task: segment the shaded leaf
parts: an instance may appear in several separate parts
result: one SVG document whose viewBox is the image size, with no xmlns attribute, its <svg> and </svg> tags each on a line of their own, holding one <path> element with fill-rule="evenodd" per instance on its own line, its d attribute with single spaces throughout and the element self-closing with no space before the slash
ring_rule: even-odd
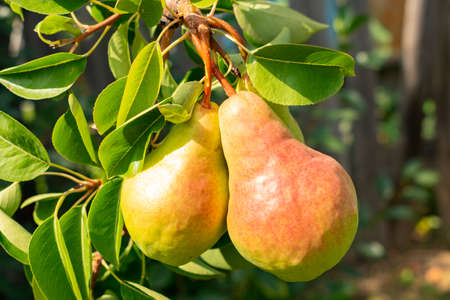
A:
<svg viewBox="0 0 450 300">
<path fill-rule="evenodd" d="M 145 300 L 149 299 L 158 300 L 168 300 L 170 299 L 161 294 L 155 291 L 149 289 L 139 284 L 133 282 L 127 281 L 125 282 L 126 283 L 121 285 L 121 294 L 124 300 Z"/>
<path fill-rule="evenodd" d="M 161 51 L 158 43 L 153 42 L 144 47 L 134 61 L 132 65 L 128 76 L 117 119 L 117 126 L 121 125 L 127 120 L 153 105 L 158 96 L 162 78 L 163 66 Z"/>
<path fill-rule="evenodd" d="M 7 253 L 14 258 L 20 262 L 24 264 L 28 264 L 28 250 L 31 237 L 31 234 L 26 230 L 19 224 L 11 218 L 4 212 L 0 209 L 0 244 Z"/>
<path fill-rule="evenodd" d="M 18 182 L 14 182 L 16 183 L 13 183 L 9 186 L 1 191 L 0 192 L 0 210 L 3 210 L 7 215 L 11 216 L 15 215 L 14 214 L 17 210 L 20 204 L 22 196 L 20 185 Z"/>
<path fill-rule="evenodd" d="M 135 58 L 136 58 L 140 51 L 144 48 L 147 43 L 147 42 L 143 36 L 142 35 L 139 28 L 139 19 L 137 16 L 135 23 L 135 33 L 132 45 L 132 57 Z"/>
<path fill-rule="evenodd" d="M 71 87 L 77 79 L 84 71 L 86 64 L 86 58 L 79 55 L 68 53 L 57 53 L 51 55 L 39 58 L 18 66 L 13 67 L 6 69 L 0 71 L 0 82 L 13 93 L 21 97 L 33 100 L 51 98 L 60 95 Z"/>
<path fill-rule="evenodd" d="M 150 28 L 153 26 L 158 24 L 162 16 L 163 10 L 163 8 L 160 0 L 141 0 L 141 3 L 139 9 L 139 13 L 142 19 L 147 27 Z"/>
<path fill-rule="evenodd" d="M 164 116 L 167 121 L 177 124 L 182 123 L 189 120 L 191 116 L 194 106 L 203 89 L 203 85 L 197 81 L 192 81 L 183 83 L 177 88 L 172 97 L 172 103 L 161 105 L 158 107 L 160 111 Z"/>
<path fill-rule="evenodd" d="M 46 220 L 53 215 L 56 208 L 57 201 L 59 197 L 58 198 L 52 201 L 47 201 L 37 202 L 34 209 L 33 214 L 33 219 L 37 225 L 40 225 Z"/>
<path fill-rule="evenodd" d="M 161 99 L 165 99 L 171 97 L 178 85 L 172 75 L 168 64 L 165 64 L 164 69 L 163 75 L 161 83 L 160 93 L 160 97 Z"/>
<path fill-rule="evenodd" d="M 100 134 L 104 134 L 108 130 L 116 123 L 119 110 L 120 106 L 120 102 L 122 98 L 127 78 L 123 76 L 123 78 L 118 79 L 106 87 L 99 95 L 95 103 L 93 114 L 94 120 L 97 130 Z"/>
<path fill-rule="evenodd" d="M 76 98 L 73 94 L 70 94 L 68 101 L 70 108 L 67 112 L 58 119 L 53 130 L 52 137 L 52 143 L 59 154 L 69 160 L 76 162 L 88 164 L 95 164 L 97 160 L 95 150 L 91 139 L 89 127 L 81 106 Z"/>
<path fill-rule="evenodd" d="M 176 267 L 166 266 L 171 270 L 182 275 L 187 276 L 194 279 L 206 280 L 215 278 L 220 277 L 225 277 L 224 273 L 215 269 L 202 261 L 198 259 L 196 259 L 184 265 Z"/>
<path fill-rule="evenodd" d="M 236 249 L 232 243 L 226 245 L 219 248 L 210 249 L 205 252 L 199 257 L 209 265 L 213 267 L 230 271 L 233 270 L 241 270 L 254 268 L 254 266 L 243 258 Z"/>
<path fill-rule="evenodd" d="M 111 71 L 116 79 L 129 75 L 128 74 L 131 64 L 130 52 L 128 40 L 128 31 L 129 27 L 128 22 L 125 22 L 120 25 L 116 31 L 112 36 L 109 41 L 108 48 L 108 60 Z"/>
<path fill-rule="evenodd" d="M 101 253 L 105 260 L 117 266 L 119 265 L 119 256 L 122 237 L 123 222 L 120 210 L 120 194 L 122 179 L 120 178 L 115 178 L 103 185 L 95 197 L 93 201 L 89 212 L 88 225 L 91 239 L 95 249 Z"/>
<path fill-rule="evenodd" d="M 25 181 L 33 179 L 49 168 L 49 158 L 45 149 L 39 140 L 30 131 L 17 121 L 5 113 L 0 110 L 0 179 L 13 182 L 16 181 Z"/>
</svg>

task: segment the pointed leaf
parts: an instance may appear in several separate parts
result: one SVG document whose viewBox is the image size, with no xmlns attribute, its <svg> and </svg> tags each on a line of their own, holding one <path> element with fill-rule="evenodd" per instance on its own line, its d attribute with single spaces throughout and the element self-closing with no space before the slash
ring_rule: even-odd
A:
<svg viewBox="0 0 450 300">
<path fill-rule="evenodd" d="M 86 64 L 86 58 L 82 56 L 69 53 L 57 53 L 51 55 L 36 59 L 21 65 L 2 70 L 0 72 L 0 82 L 12 92 L 17 95 L 24 98 L 33 100 L 51 98 L 60 95 L 71 87 L 77 79 L 84 71 Z"/>
<path fill-rule="evenodd" d="M 15 215 L 14 214 L 17 210 L 20 204 L 22 196 L 20 185 L 18 182 L 14 182 L 16 183 L 13 183 L 9 186 L 1 191 L 0 192 L 0 210 L 3 210 L 7 215 L 11 216 Z"/>
<path fill-rule="evenodd" d="M 165 64 L 162 80 L 161 85 L 160 94 L 160 98 L 162 99 L 170 98 L 175 91 L 178 85 L 172 75 L 168 64 Z"/>
<path fill-rule="evenodd" d="M 35 26 L 35 31 L 42 34 L 51 35 L 60 32 L 68 32 L 75 36 L 81 34 L 80 28 L 78 27 L 73 19 L 68 17 L 55 15 L 51 15 L 46 17 L 40 22 Z"/>
<path fill-rule="evenodd" d="M 57 200 L 59 199 L 56 199 L 52 201 L 47 201 L 37 202 L 34 209 L 33 214 L 33 219 L 37 225 L 40 225 L 50 217 L 53 215 L 56 208 Z"/>
<path fill-rule="evenodd" d="M 68 252 L 67 253 L 70 259 L 74 274 L 77 280 L 77 284 L 80 289 L 82 295 L 82 299 L 88 299 L 90 291 L 90 282 L 92 270 L 91 255 L 91 245 L 88 230 L 88 222 L 85 207 L 83 206 L 77 206 L 63 215 L 60 221 L 61 231 L 64 242 L 67 247 Z"/>
<path fill-rule="evenodd" d="M 24 264 L 28 264 L 28 250 L 31 237 L 31 234 L 20 225 L 0 209 L 0 244 L 7 253 L 14 258 L 20 262 Z"/>
<path fill-rule="evenodd" d="M 341 87 L 344 81 L 344 76 L 350 76 L 354 75 L 354 61 L 352 57 L 342 52 L 324 48 L 304 45 L 286 44 L 278 44 L 276 45 L 270 45 L 257 49 L 249 57 L 247 64 L 248 73 L 254 86 L 261 96 L 271 102 L 284 105 L 306 105 L 315 103 L 325 99 L 336 93 Z"/>
<path fill-rule="evenodd" d="M 128 38 L 128 28 L 129 30 L 128 22 L 123 22 L 118 28 L 109 41 L 108 48 L 108 59 L 110 68 L 112 73 L 116 79 L 127 76 L 131 65 L 130 51 L 129 47 Z"/>
<path fill-rule="evenodd" d="M 178 267 L 166 266 L 175 272 L 188 277 L 195 279 L 206 280 L 221 277 L 225 277 L 224 273 L 219 271 L 208 265 L 199 259 L 196 259 L 186 264 Z"/>
<path fill-rule="evenodd" d="M 139 9 L 139 13 L 142 19 L 147 27 L 150 28 L 153 26 L 158 24 L 162 16 L 163 12 L 163 8 L 160 0 L 141 0 L 141 3 Z"/>
<path fill-rule="evenodd" d="M 86 164 L 95 164 L 97 160 L 95 151 L 92 142 L 88 125 L 80 104 L 72 93 L 69 97 L 69 103 L 70 109 L 58 119 L 54 127 L 52 135 L 52 142 L 57 152 L 62 156 L 71 161 Z"/>
<path fill-rule="evenodd" d="M 285 27 L 290 30 L 292 43 L 302 43 L 309 39 L 311 35 L 327 28 L 328 25 L 317 22 L 292 9 L 275 3 L 258 1 L 252 2 L 237 1 L 234 5 L 234 11 L 237 21 L 244 32 L 250 39 L 253 44 L 260 46 L 268 43 L 275 39 Z M 267 26 L 267 20 L 270 20 L 270 26 Z"/>
<path fill-rule="evenodd" d="M 119 265 L 119 256 L 122 237 L 123 223 L 120 210 L 120 194 L 122 179 L 120 178 L 116 178 L 104 184 L 93 200 L 89 213 L 88 224 L 91 239 L 95 249 L 101 253 L 105 260 L 117 266 Z"/>
<path fill-rule="evenodd" d="M 139 23 L 139 18 L 137 18 L 135 22 L 135 33 L 132 45 L 132 55 L 133 59 L 136 58 L 140 51 L 144 48 L 147 43 L 147 42 L 143 36 L 142 35 L 139 28 L 140 28 Z"/>
<path fill-rule="evenodd" d="M 99 149 L 99 158 L 103 166 L 108 177 L 124 174 L 128 172 L 129 175 L 134 174 L 141 169 L 143 161 L 149 142 L 152 133 L 161 129 L 164 124 L 164 119 L 157 109 L 156 105 L 134 117 L 121 126 L 110 133 L 101 143 Z"/>
<path fill-rule="evenodd" d="M 22 203 L 21 208 L 22 209 L 27 206 L 31 205 L 31 204 L 43 201 L 49 201 L 58 199 L 62 194 L 63 193 L 47 193 L 45 194 L 41 194 L 33 196 L 27 199 Z"/>
<path fill-rule="evenodd" d="M 16 4 L 21 7 L 27 10 L 43 14 L 65 14 L 76 10 L 80 8 L 90 1 L 86 0 L 63 0 L 65 1 L 57 0 L 11 0 L 11 2 Z"/>
<path fill-rule="evenodd" d="M 0 179 L 13 182 L 16 181 L 25 181 L 33 179 L 49 168 L 49 158 L 45 149 L 39 140 L 30 131 L 17 121 L 5 113 L 0 110 Z"/>
<path fill-rule="evenodd" d="M 168 300 L 170 299 L 161 294 L 155 291 L 149 289 L 143 286 L 133 282 L 127 281 L 125 282 L 126 283 L 121 285 L 121 294 L 124 300 L 149 300 L 147 299 L 156 300 Z"/>
<path fill-rule="evenodd" d="M 95 103 L 93 115 L 97 130 L 100 134 L 104 134 L 108 130 L 116 123 L 121 101 L 127 80 L 126 76 L 122 78 L 118 79 L 106 87 L 99 95 Z"/>
<path fill-rule="evenodd" d="M 177 124 L 185 122 L 189 120 L 191 116 L 193 108 L 201 93 L 203 89 L 203 85 L 197 81 L 191 81 L 189 82 L 183 83 L 177 88 L 172 97 L 172 103 L 161 105 L 158 107 L 160 111 L 164 116 L 167 121 Z"/>
<path fill-rule="evenodd" d="M 83 144 L 89 155 L 92 161 L 96 163 L 97 161 L 96 151 L 91 138 L 89 126 L 81 106 L 74 94 L 70 94 L 68 99 L 69 103 L 70 110 L 75 120 L 77 125 L 78 131 L 80 133 Z"/>
<path fill-rule="evenodd" d="M 38 284 L 41 290 L 49 300 L 57 300 L 61 299 L 70 300 L 76 300 L 69 281 L 63 266 L 62 260 L 59 254 L 58 247 L 56 241 L 54 226 L 53 227 L 54 217 L 50 217 L 36 229 L 31 239 L 29 250 L 29 258 L 31 267 L 34 277 Z"/>
<path fill-rule="evenodd" d="M 161 51 L 158 43 L 152 42 L 143 49 L 141 51 L 132 64 L 127 80 L 118 115 L 117 122 L 118 127 L 124 123 L 127 120 L 153 105 L 158 96 L 161 83 L 163 67 Z"/>
<path fill-rule="evenodd" d="M 199 8 L 204 9 L 202 8 L 207 8 L 212 6 L 216 0 L 192 0 L 191 2 L 196 6 Z"/>
</svg>

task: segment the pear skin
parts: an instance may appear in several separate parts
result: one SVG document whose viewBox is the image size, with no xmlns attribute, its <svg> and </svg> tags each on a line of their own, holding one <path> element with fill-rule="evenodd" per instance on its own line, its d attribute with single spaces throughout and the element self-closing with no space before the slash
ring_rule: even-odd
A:
<svg viewBox="0 0 450 300">
<path fill-rule="evenodd" d="M 212 102 L 210 110 L 196 103 L 192 118 L 187 122 L 174 126 L 164 141 L 146 157 L 143 171 L 132 177 L 124 180 L 121 192 L 121 209 L 128 232 L 139 248 L 149 257 L 169 265 L 176 266 L 182 265 L 197 257 L 214 245 L 226 230 L 226 216 L 228 199 L 227 170 L 221 145 L 218 116 L 218 106 Z"/>
<path fill-rule="evenodd" d="M 219 117 L 223 148 L 229 171 L 229 188 L 230 196 L 227 219 L 228 232 L 233 243 L 243 257 L 258 267 L 272 273 L 283 280 L 292 282 L 313 280 L 337 264 L 349 249 L 356 233 L 358 222 L 358 214 L 356 193 L 352 181 L 341 165 L 334 159 L 310 148 L 297 139 L 263 99 L 251 92 L 241 92 L 226 100 L 219 109 Z"/>
</svg>

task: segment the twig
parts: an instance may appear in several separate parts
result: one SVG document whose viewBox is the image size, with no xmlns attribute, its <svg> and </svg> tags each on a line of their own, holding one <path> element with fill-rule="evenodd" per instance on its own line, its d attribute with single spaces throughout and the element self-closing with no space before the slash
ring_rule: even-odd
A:
<svg viewBox="0 0 450 300">
<path fill-rule="evenodd" d="M 219 0 L 216 0 L 213 5 L 211 9 L 211 10 L 207 16 L 209 17 L 214 15 L 218 4 Z"/>
<path fill-rule="evenodd" d="M 80 22 L 74 12 L 70 12 L 72 13 L 70 14 L 72 18 L 77 25 L 78 26 L 81 28 L 86 29 L 90 26 L 85 24 L 84 24 Z"/>
<path fill-rule="evenodd" d="M 190 32 L 186 32 L 185 34 L 173 42 L 168 46 L 164 49 L 161 50 L 163 50 L 162 53 L 163 56 L 167 55 L 171 49 L 172 49 L 177 45 L 183 41 L 188 37 L 189 33 Z"/>
<path fill-rule="evenodd" d="M 101 254 L 98 251 L 93 254 L 92 267 L 92 275 L 90 285 L 91 299 L 93 299 L 93 293 L 95 284 L 100 274 L 101 266 L 102 266 L 103 258 Z"/>
<path fill-rule="evenodd" d="M 73 53 L 81 42 L 89 36 L 99 30 L 103 28 L 111 25 L 116 21 L 123 15 L 120 14 L 115 14 L 101 22 L 94 25 L 90 26 L 80 35 L 75 38 L 75 42 L 73 46 L 69 52 Z"/>
</svg>

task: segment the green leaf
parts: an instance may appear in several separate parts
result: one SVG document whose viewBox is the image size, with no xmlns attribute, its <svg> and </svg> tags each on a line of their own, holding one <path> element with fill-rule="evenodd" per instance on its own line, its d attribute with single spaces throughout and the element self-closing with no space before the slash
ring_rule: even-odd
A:
<svg viewBox="0 0 450 300">
<path fill-rule="evenodd" d="M 188 121 L 191 117 L 192 112 L 195 104 L 203 89 L 203 85 L 197 81 L 191 81 L 182 84 L 177 88 L 172 97 L 172 103 L 161 105 L 158 107 L 160 111 L 164 116 L 166 120 L 175 124 L 182 123 Z"/>
<path fill-rule="evenodd" d="M 170 299 L 161 294 L 155 291 L 149 289 L 139 284 L 133 282 L 127 281 L 123 283 L 126 283 L 121 285 L 121 294 L 124 300 L 146 300 L 150 299 L 155 300 L 168 300 Z"/>
<path fill-rule="evenodd" d="M 11 218 L 4 212 L 0 209 L 0 244 L 7 253 L 14 258 L 20 262 L 24 264 L 28 264 L 28 250 L 31 237 L 31 234 L 26 230 L 19 224 Z"/>
<path fill-rule="evenodd" d="M 74 294 L 64 268 L 62 260 L 59 254 L 54 227 L 54 217 L 52 216 L 39 226 L 33 234 L 30 244 L 29 251 L 29 258 L 32 271 L 41 290 L 49 300 L 57 300 L 61 299 L 70 300 L 75 300 L 77 299 Z"/>
<path fill-rule="evenodd" d="M 193 4 L 199 8 L 204 9 L 202 8 L 207 8 L 212 6 L 216 0 L 191 0 L 192 4 Z"/>
<path fill-rule="evenodd" d="M 5 113 L 0 110 L 0 179 L 13 182 L 16 181 L 25 181 L 33 179 L 49 168 L 49 158 L 45 149 L 39 140 L 30 131 L 17 121 Z"/>
<path fill-rule="evenodd" d="M 128 31 L 129 27 L 128 22 L 125 22 L 120 25 L 109 41 L 108 48 L 108 59 L 110 68 L 112 73 L 116 79 L 122 77 L 127 76 L 131 65 L 130 51 L 129 47 L 128 38 Z"/>
<path fill-rule="evenodd" d="M 69 103 L 70 109 L 58 119 L 53 130 L 52 141 L 56 151 L 62 156 L 71 161 L 81 163 L 95 165 L 97 160 L 93 144 L 91 139 L 88 125 L 80 104 L 72 93 L 69 97 Z"/>
<path fill-rule="evenodd" d="M 82 33 L 80 29 L 76 24 L 72 18 L 61 16 L 56 15 L 52 15 L 46 17 L 40 22 L 35 26 L 35 31 L 42 34 L 51 35 L 56 33 L 65 31 L 70 33 L 76 36 Z"/>
<path fill-rule="evenodd" d="M 130 69 L 121 103 L 117 120 L 117 128 L 127 120 L 148 108 L 154 104 L 158 96 L 162 78 L 163 66 L 161 51 L 158 43 L 153 42 L 144 47 L 134 61 Z"/>
<path fill-rule="evenodd" d="M 22 21 L 24 20 L 22 8 L 16 4 L 12 3 L 11 4 L 11 0 L 4 0 L 5 3 L 9 5 L 10 8 L 15 14 L 19 15 Z"/>
<path fill-rule="evenodd" d="M 96 163 L 97 161 L 96 151 L 91 138 L 89 126 L 81 106 L 74 94 L 70 94 L 68 99 L 70 110 L 72 114 L 75 119 L 77 126 L 79 134 L 80 133 L 83 144 L 89 155 L 92 161 Z"/>
<path fill-rule="evenodd" d="M 37 202 L 34 209 L 33 214 L 33 219 L 37 225 L 40 225 L 50 217 L 53 215 L 56 208 L 57 200 L 59 199 L 55 199 L 52 201 L 47 201 Z"/>
<path fill-rule="evenodd" d="M 64 14 L 69 13 L 76 10 L 80 8 L 89 2 L 88 0 L 63 0 L 65 1 L 57 0 L 11 0 L 11 2 L 27 10 L 43 14 Z"/>
<path fill-rule="evenodd" d="M 160 92 L 160 98 L 162 99 L 166 99 L 172 96 L 172 95 L 175 91 L 178 85 L 172 75 L 168 64 L 165 64 L 164 69 L 161 85 Z"/>
<path fill-rule="evenodd" d="M 199 259 L 196 259 L 184 265 L 176 267 L 168 266 L 167 267 L 175 272 L 188 277 L 195 279 L 206 280 L 221 277 L 225 277 L 224 273 L 219 271 L 208 265 Z"/>
<path fill-rule="evenodd" d="M 142 19 L 147 27 L 150 28 L 153 26 L 158 24 L 160 20 L 163 13 L 163 8 L 160 0 L 141 0 L 141 3 L 139 7 L 139 13 Z"/>
<path fill-rule="evenodd" d="M 324 48 L 304 45 L 286 44 L 278 44 L 276 45 L 269 45 L 255 50 L 249 57 L 247 64 L 248 73 L 254 86 L 261 96 L 271 102 L 284 105 L 306 105 L 316 103 L 325 99 L 333 95 L 342 87 L 344 80 L 344 76 L 354 76 L 354 61 L 352 57 L 342 52 Z"/>
<path fill-rule="evenodd" d="M 132 46 L 132 57 L 135 58 L 136 58 L 140 51 L 144 48 L 147 43 L 147 42 L 143 36 L 142 35 L 139 28 L 140 28 L 139 23 L 139 18 L 137 17 L 135 23 L 134 21 L 135 27 L 135 32 L 133 41 Z"/>
<path fill-rule="evenodd" d="M 118 79 L 106 87 L 99 95 L 95 103 L 93 114 L 94 121 L 96 125 L 97 130 L 100 134 L 104 134 L 108 130 L 116 123 L 121 101 L 124 91 L 127 78 L 123 76 L 123 78 Z"/>
<path fill-rule="evenodd" d="M 110 290 L 106 290 L 104 294 L 95 300 L 120 300 L 115 293 Z"/>
<path fill-rule="evenodd" d="M 120 210 L 120 194 L 122 179 L 120 178 L 115 178 L 103 185 L 93 201 L 89 213 L 88 224 L 90 236 L 95 249 L 101 253 L 105 260 L 117 266 L 119 265 L 119 256 L 122 237 L 123 223 Z"/>
<path fill-rule="evenodd" d="M 34 277 L 31 284 L 34 300 L 47 300 L 47 298 L 43 293 L 38 285 Z"/>
<path fill-rule="evenodd" d="M 48 193 L 44 194 L 41 194 L 33 196 L 27 199 L 22 203 L 21 208 L 22 209 L 34 203 L 40 202 L 43 201 L 50 201 L 58 199 L 62 194 L 63 193 Z"/>
<path fill-rule="evenodd" d="M 133 13 L 137 12 L 141 0 L 118 0 L 115 7 L 116 9 L 124 12 Z"/>
<path fill-rule="evenodd" d="M 84 71 L 86 64 L 86 58 L 79 55 L 68 53 L 58 53 L 36 59 L 21 65 L 13 67 L 0 71 L 0 82 L 13 93 L 21 97 L 33 100 L 51 98 L 60 95 L 71 87 L 77 79 Z"/>
<path fill-rule="evenodd" d="M 131 119 L 121 126 L 110 133 L 101 143 L 99 149 L 99 158 L 103 166 L 108 177 L 124 174 L 128 172 L 129 175 L 134 174 L 141 169 L 143 161 L 149 142 L 152 133 L 161 129 L 164 124 L 164 119 L 157 109 L 157 104 Z"/>
<path fill-rule="evenodd" d="M 87 218 L 85 208 L 79 206 L 70 210 L 62 216 L 60 221 L 56 219 L 52 216 L 39 226 L 31 238 L 30 247 L 30 264 L 34 275 L 41 289 L 45 294 L 49 300 L 58 299 L 76 299 L 80 300 L 89 298 L 89 285 L 91 274 L 91 255 L 90 242 L 87 227 Z"/>
<path fill-rule="evenodd" d="M 14 214 L 17 210 L 20 204 L 22 196 L 20 185 L 18 182 L 14 182 L 9 186 L 1 191 L 0 192 L 0 210 L 3 210 L 7 215 L 11 216 L 15 215 Z"/>
<path fill-rule="evenodd" d="M 85 206 L 77 206 L 62 216 L 60 223 L 62 236 L 64 237 L 64 242 L 67 247 L 68 252 L 67 253 L 70 259 L 76 279 L 82 295 L 82 299 L 88 299 L 90 291 L 90 281 L 92 273 L 91 248 L 90 238 L 88 232 L 88 221 Z"/>
<path fill-rule="evenodd" d="M 328 25 L 317 22 L 292 9 L 275 3 L 258 1 L 250 2 L 237 1 L 234 5 L 234 12 L 237 20 L 244 33 L 249 37 L 251 42 L 257 46 L 266 44 L 274 40 L 285 27 L 290 31 L 290 38 L 292 43 L 302 43 L 309 39 L 312 35 L 322 30 L 326 29 Z M 269 27 L 267 22 L 271 22 Z"/>
<path fill-rule="evenodd" d="M 217 268 L 230 271 L 233 270 L 241 270 L 254 268 L 254 266 L 243 258 L 239 253 L 232 243 L 230 243 L 220 248 L 210 249 L 203 253 L 200 257 L 201 259 L 211 266 Z"/>
</svg>

